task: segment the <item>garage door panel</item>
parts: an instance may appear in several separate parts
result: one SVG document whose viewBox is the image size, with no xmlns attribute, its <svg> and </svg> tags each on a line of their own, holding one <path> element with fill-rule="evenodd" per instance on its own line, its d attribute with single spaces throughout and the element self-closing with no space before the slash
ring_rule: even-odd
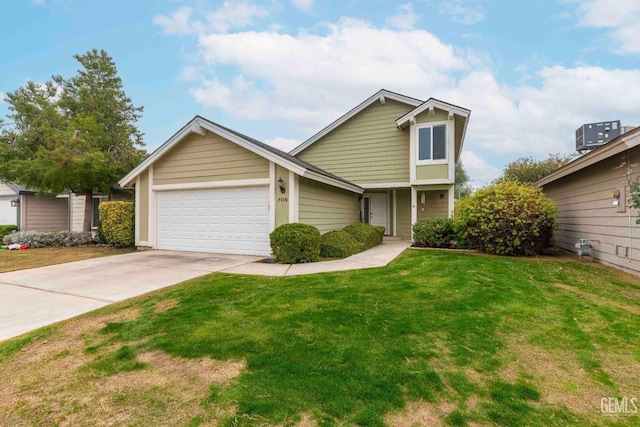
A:
<svg viewBox="0 0 640 427">
<path fill-rule="evenodd" d="M 157 214 L 158 248 L 163 249 L 227 253 L 265 255 L 270 252 L 268 235 L 269 231 L 268 198 L 268 187 L 251 187 L 246 188 L 167 191 L 158 193 Z"/>
</svg>

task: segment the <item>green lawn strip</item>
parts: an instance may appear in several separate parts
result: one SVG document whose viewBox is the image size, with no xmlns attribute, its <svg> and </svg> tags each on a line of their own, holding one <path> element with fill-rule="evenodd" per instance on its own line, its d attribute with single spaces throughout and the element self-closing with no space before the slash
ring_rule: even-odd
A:
<svg viewBox="0 0 640 427">
<path fill-rule="evenodd" d="M 442 417 L 448 425 L 488 424 L 511 425 L 630 425 L 636 420 L 603 419 L 600 413 L 588 418 L 542 400 L 534 371 L 510 383 L 499 375 L 510 359 L 509 347 L 516 338 L 544 352 L 561 348 L 572 353 L 589 375 L 616 395 L 617 384 L 603 368 L 599 355 L 604 351 L 635 354 L 640 321 L 619 306 L 628 303 L 627 297 L 601 290 L 624 288 L 624 280 L 609 284 L 607 277 L 593 277 L 602 267 L 555 261 L 546 261 L 431 251 L 408 251 L 386 268 L 285 278 L 272 278 L 215 274 L 196 279 L 139 302 L 141 315 L 136 320 L 108 323 L 99 337 L 88 342 L 86 353 L 99 353 L 90 368 L 105 375 L 146 368 L 135 357 L 141 352 L 158 348 L 175 357 L 245 360 L 248 368 L 227 387 L 213 387 L 209 396 L 203 396 L 203 405 L 235 406 L 235 414 L 224 419 L 222 425 L 288 424 L 299 419 L 301 413 L 309 413 L 325 425 L 384 425 L 384 416 L 402 410 L 408 401 L 453 402 L 456 407 Z M 599 304 L 586 303 L 570 291 L 553 285 L 560 282 L 599 296 Z M 161 313 L 153 308 L 163 300 L 178 300 L 178 304 Z M 116 349 L 105 354 L 104 349 L 116 343 Z"/>
</svg>

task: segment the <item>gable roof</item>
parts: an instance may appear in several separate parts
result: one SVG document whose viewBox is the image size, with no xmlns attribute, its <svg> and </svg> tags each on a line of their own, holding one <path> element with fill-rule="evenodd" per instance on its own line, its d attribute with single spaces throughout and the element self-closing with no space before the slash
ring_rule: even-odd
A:
<svg viewBox="0 0 640 427">
<path fill-rule="evenodd" d="M 394 92 L 382 89 L 376 93 L 323 129 L 301 144 L 289 152 L 295 156 L 326 135 L 377 101 L 383 102 L 387 98 L 415 107 L 420 105 L 424 102 L 418 99 L 399 94 Z"/>
<path fill-rule="evenodd" d="M 640 146 L 640 127 L 619 136 L 607 143 L 553 171 L 532 184 L 536 187 L 541 187 L 571 174 L 579 171 L 635 147 Z"/>
<path fill-rule="evenodd" d="M 119 181 L 120 186 L 125 187 L 130 186 L 136 177 L 192 132 L 203 135 L 208 131 L 224 138 L 252 152 L 294 172 L 301 176 L 320 182 L 360 194 L 364 193 L 364 189 L 350 182 L 276 148 L 209 120 L 197 115 L 128 174 Z"/>
<path fill-rule="evenodd" d="M 396 126 L 401 127 L 409 123 L 411 118 L 431 108 L 436 108 L 447 111 L 451 114 L 456 114 L 468 119 L 471 112 L 470 110 L 433 98 L 429 98 L 429 99 L 396 120 Z M 465 130 L 466 132 L 466 125 Z"/>
</svg>

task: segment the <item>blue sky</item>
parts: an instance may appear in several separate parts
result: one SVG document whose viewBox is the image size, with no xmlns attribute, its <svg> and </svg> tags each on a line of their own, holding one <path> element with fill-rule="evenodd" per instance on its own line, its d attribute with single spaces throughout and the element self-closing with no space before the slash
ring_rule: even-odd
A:
<svg viewBox="0 0 640 427">
<path fill-rule="evenodd" d="M 640 0 L 543 0 L 536 2 L 489 0 L 424 0 L 404 1 L 362 0 L 325 1 L 315 0 L 124 0 L 41 0 L 6 2 L 3 6 L 2 54 L 0 58 L 0 96 L 30 81 L 43 82 L 55 75 L 72 76 L 78 66 L 72 55 L 95 48 L 104 49 L 114 58 L 128 95 L 146 110 L 138 126 L 144 131 L 148 151 L 156 148 L 196 114 L 201 115 L 283 149 L 291 149 L 381 88 L 423 99 L 434 97 L 471 109 L 472 113 L 462 159 L 476 187 L 496 178 L 506 163 L 522 156 L 546 157 L 550 153 L 568 153 L 574 150 L 573 130 L 585 122 L 619 119 L 626 125 L 640 125 Z M 0 102 L 0 115 L 5 116 L 7 104 Z"/>
</svg>

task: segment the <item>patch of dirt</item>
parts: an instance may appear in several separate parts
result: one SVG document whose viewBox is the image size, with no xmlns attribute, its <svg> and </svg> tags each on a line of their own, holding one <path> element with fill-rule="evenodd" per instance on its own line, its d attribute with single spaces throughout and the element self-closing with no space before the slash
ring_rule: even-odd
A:
<svg viewBox="0 0 640 427">
<path fill-rule="evenodd" d="M 428 402 L 409 402 L 405 410 L 400 413 L 391 414 L 385 417 L 385 421 L 389 426 L 399 427 L 432 426 L 437 427 L 446 425 L 443 418 L 455 409 L 455 405 L 449 402 L 445 402 L 440 405 Z"/>
<path fill-rule="evenodd" d="M 64 323 L 52 337 L 34 342 L 0 366 L 0 420 L 11 425 L 21 425 L 36 420 L 42 425 L 183 425 L 197 417 L 206 425 L 216 425 L 217 420 L 234 413 L 235 408 L 227 406 L 223 408 L 206 402 L 212 385 L 225 387 L 246 368 L 243 361 L 218 361 L 207 358 L 197 359 L 176 359 L 160 351 L 142 352 L 137 359 L 148 364 L 145 369 L 107 376 L 86 367 L 95 358 L 122 345 L 118 343 L 103 348 L 92 354 L 85 353 L 87 341 L 99 339 L 98 331 L 108 323 L 136 319 L 139 315 L 138 309 L 126 309 L 119 312 L 97 316 L 87 316 Z"/>
<path fill-rule="evenodd" d="M 158 302 L 155 304 L 154 313 L 161 313 L 169 310 L 179 305 L 179 300 L 177 299 L 166 299 L 168 300 L 163 300 Z"/>
<path fill-rule="evenodd" d="M 317 421 L 315 420 L 310 412 L 306 412 L 301 414 L 301 420 L 294 426 L 299 427 L 317 427 L 318 425 Z"/>
<path fill-rule="evenodd" d="M 590 303 L 606 306 L 611 306 L 640 316 L 640 306 L 630 305 L 590 293 L 574 287 L 561 283 L 553 283 L 554 286 L 574 294 L 579 298 L 583 299 L 586 306 Z"/>
<path fill-rule="evenodd" d="M 607 387 L 597 382 L 583 369 L 573 353 L 568 351 L 558 350 L 551 352 L 537 346 L 531 345 L 521 340 L 511 339 L 505 349 L 507 353 L 514 356 L 514 360 L 504 366 L 498 373 L 499 377 L 509 382 L 515 382 L 524 378 L 529 382 L 533 382 L 541 393 L 541 400 L 554 405 L 566 406 L 572 412 L 591 416 L 595 411 L 599 411 L 600 399 L 612 393 Z"/>
</svg>

